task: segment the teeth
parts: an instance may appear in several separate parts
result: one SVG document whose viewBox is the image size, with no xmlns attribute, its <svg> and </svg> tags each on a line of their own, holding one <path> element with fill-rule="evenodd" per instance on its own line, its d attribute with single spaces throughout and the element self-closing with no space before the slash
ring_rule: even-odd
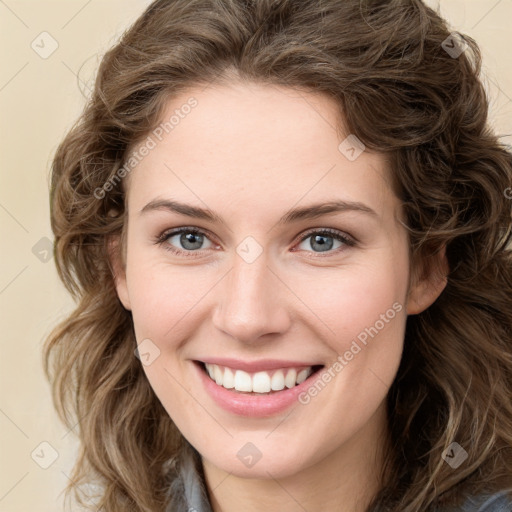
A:
<svg viewBox="0 0 512 512">
<path fill-rule="evenodd" d="M 235 374 L 234 385 L 235 383 L 235 390 L 248 392 L 252 392 L 252 383 L 251 376 L 247 373 L 238 369 Z M 223 384 L 222 380 L 221 382 L 216 382 L 220 385 Z M 220 372 L 221 370 L 217 365 L 217 369 L 218 367 Z"/>
<path fill-rule="evenodd" d="M 297 374 L 296 382 L 299 384 L 303 382 L 309 376 L 308 369 L 304 369 Z"/>
<path fill-rule="evenodd" d="M 285 385 L 285 381 L 284 374 L 283 370 L 277 370 L 273 375 L 271 379 L 271 389 L 277 391 L 284 389 Z"/>
<path fill-rule="evenodd" d="M 218 385 L 222 385 L 223 379 L 223 373 L 220 367 L 218 366 L 214 366 L 214 378 L 216 382 Z"/>
<path fill-rule="evenodd" d="M 257 372 L 253 374 L 240 370 L 236 370 L 213 364 L 205 363 L 206 369 L 209 376 L 213 380 L 219 385 L 227 389 L 234 389 L 241 392 L 270 393 L 272 391 L 279 391 L 285 388 L 292 388 L 301 383 L 309 377 L 313 371 L 311 366 L 298 370 L 294 368 L 280 369 L 269 372 L 263 371 Z"/>
<path fill-rule="evenodd" d="M 296 383 L 297 373 L 295 369 L 290 369 L 286 375 L 285 379 L 285 383 L 286 387 L 290 388 L 294 387 Z"/>
<path fill-rule="evenodd" d="M 227 389 L 231 389 L 235 387 L 235 377 L 231 369 L 227 368 L 225 368 L 222 385 Z"/>
<path fill-rule="evenodd" d="M 262 371 L 255 374 L 252 378 L 252 391 L 260 393 L 266 393 L 271 391 L 271 378 L 267 372 Z"/>
</svg>

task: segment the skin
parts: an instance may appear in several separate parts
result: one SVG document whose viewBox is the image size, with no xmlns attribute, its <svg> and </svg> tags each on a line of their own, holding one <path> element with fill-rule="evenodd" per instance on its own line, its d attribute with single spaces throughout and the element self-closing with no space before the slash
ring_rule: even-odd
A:
<svg viewBox="0 0 512 512">
<path fill-rule="evenodd" d="M 283 512 L 335 510 L 363 511 L 378 489 L 387 431 L 385 399 L 400 363 L 407 315 L 422 312 L 439 296 L 446 282 L 428 275 L 411 283 L 406 232 L 400 221 L 400 202 L 390 188 L 385 156 L 365 151 L 352 162 L 337 148 L 342 139 L 333 127 L 343 125 L 334 102 L 327 96 L 280 87 L 236 82 L 192 89 L 169 100 L 163 120 L 193 96 L 199 103 L 132 171 L 126 183 L 128 212 L 125 261 L 113 257 L 118 295 L 125 308 L 132 311 L 137 343 L 149 338 L 160 350 L 160 356 L 143 368 L 152 387 L 180 431 L 201 454 L 210 498 L 214 512 L 279 510 Z M 308 405 L 297 404 L 283 413 L 265 418 L 242 418 L 219 408 L 205 392 L 192 362 L 211 355 L 253 360 L 268 358 L 323 362 L 328 368 L 338 355 L 347 352 L 356 336 L 377 322 L 396 302 L 403 307 Z M 276 222 L 291 209 L 335 199 L 362 202 L 376 213 L 347 211 L 280 225 Z M 224 223 L 192 218 L 163 209 L 140 212 L 148 202 L 169 199 L 212 210 L 224 219 Z M 165 246 L 187 251 L 177 235 L 159 245 L 154 240 L 167 229 L 194 226 L 206 232 L 185 255 L 172 254 Z M 337 230 L 357 241 L 352 246 L 327 237 L 333 248 L 323 253 L 312 237 L 299 241 L 308 230 L 311 236 L 326 228 Z M 236 253 L 236 248 L 248 235 L 254 238 L 264 251 L 250 264 Z M 249 469 L 236 457 L 239 450 L 249 441 L 262 453 L 262 458 Z"/>
</svg>

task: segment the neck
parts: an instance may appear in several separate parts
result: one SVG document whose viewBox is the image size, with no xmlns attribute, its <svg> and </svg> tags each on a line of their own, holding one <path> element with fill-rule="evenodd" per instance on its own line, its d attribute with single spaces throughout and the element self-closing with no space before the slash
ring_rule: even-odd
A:
<svg viewBox="0 0 512 512">
<path fill-rule="evenodd" d="M 222 470 L 203 459 L 203 467 L 208 491 L 213 512 L 260 512 L 277 509 L 281 512 L 296 512 L 301 509 L 310 512 L 319 512 L 327 510 L 339 510 L 343 512 L 364 512 L 382 486 L 381 474 L 384 462 L 384 456 L 388 441 L 385 403 L 379 408 L 369 422 L 351 438 L 339 446 L 318 463 L 283 478 L 253 479 L 241 478 Z"/>
</svg>

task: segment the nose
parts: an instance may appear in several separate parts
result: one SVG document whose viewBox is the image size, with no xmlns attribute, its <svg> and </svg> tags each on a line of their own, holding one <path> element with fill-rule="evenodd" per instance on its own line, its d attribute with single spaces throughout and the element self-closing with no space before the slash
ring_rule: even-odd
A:
<svg viewBox="0 0 512 512">
<path fill-rule="evenodd" d="M 256 343 L 265 335 L 271 334 L 275 335 L 284 333 L 290 327 L 290 315 L 286 308 L 286 293 L 290 293 L 273 270 L 269 267 L 265 251 L 256 260 L 249 264 L 236 254 L 233 267 L 218 289 L 219 299 L 216 304 L 213 320 L 215 327 L 241 342 L 248 344 Z"/>
</svg>

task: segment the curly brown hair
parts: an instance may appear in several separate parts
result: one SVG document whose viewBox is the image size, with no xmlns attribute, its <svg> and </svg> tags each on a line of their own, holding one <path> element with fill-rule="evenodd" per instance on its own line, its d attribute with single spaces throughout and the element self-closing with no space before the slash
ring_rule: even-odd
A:
<svg viewBox="0 0 512 512">
<path fill-rule="evenodd" d="M 370 149 L 388 156 L 397 196 L 401 199 L 409 233 L 411 262 L 419 273 L 432 255 L 445 245 L 450 270 L 444 292 L 428 310 L 408 318 L 402 362 L 387 398 L 392 449 L 387 457 L 383 487 L 367 511 L 426 512 L 441 503 L 459 503 L 464 495 L 512 489 L 512 268 L 509 244 L 512 234 L 511 201 L 507 194 L 512 184 L 512 155 L 488 126 L 488 102 L 480 77 L 481 55 L 476 42 L 466 35 L 453 35 L 442 18 L 418 0 L 155 0 L 101 61 L 92 96 L 80 118 L 58 147 L 52 164 L 51 219 L 55 240 L 55 260 L 60 278 L 76 300 L 78 306 L 50 335 L 44 348 L 44 365 L 60 417 L 72 429 L 76 423 L 81 448 L 67 492 L 85 506 L 89 498 L 79 485 L 96 481 L 101 487 L 95 510 L 164 511 L 169 483 L 166 463 L 178 455 L 185 441 L 153 391 L 134 351 L 136 345 L 131 314 L 119 302 L 109 261 L 109 239 L 122 233 L 125 225 L 125 186 L 114 183 L 132 148 L 156 127 L 168 99 L 193 85 L 216 83 L 233 75 L 266 84 L 296 87 L 326 94 L 340 105 L 346 127 Z M 454 439 L 468 451 L 467 462 L 454 472 L 441 456 Z M 447 50 L 446 41 L 461 51 L 457 56 Z"/>
</svg>

